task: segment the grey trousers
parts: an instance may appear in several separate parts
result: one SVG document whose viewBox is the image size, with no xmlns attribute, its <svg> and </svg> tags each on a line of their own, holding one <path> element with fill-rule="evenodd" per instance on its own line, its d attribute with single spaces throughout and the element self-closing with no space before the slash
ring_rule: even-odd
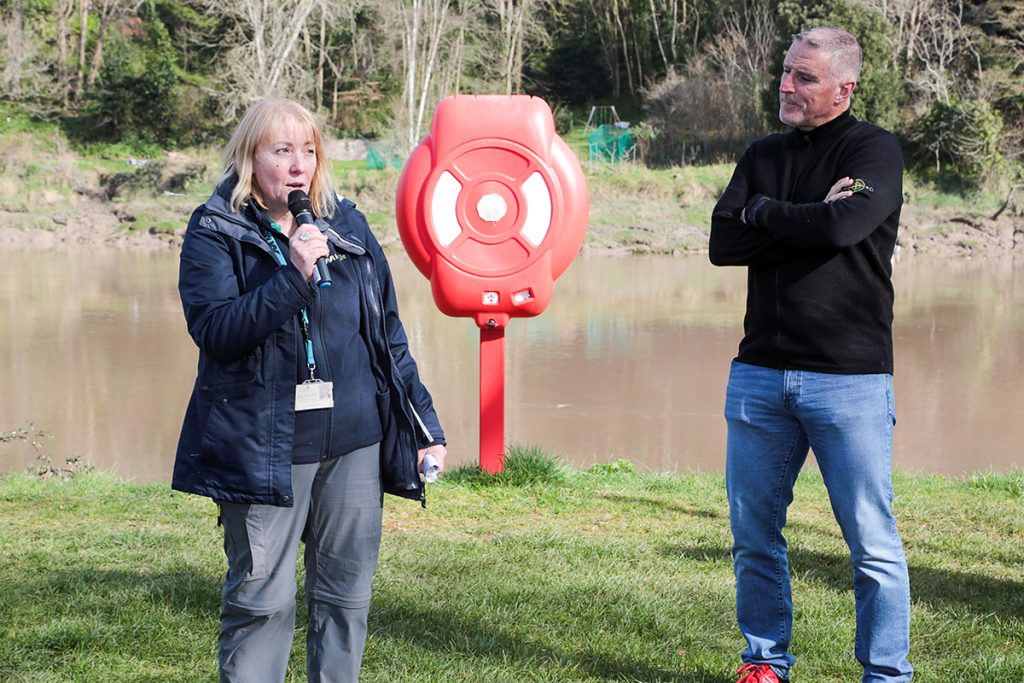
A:
<svg viewBox="0 0 1024 683">
<path fill-rule="evenodd" d="M 366 635 L 372 576 L 376 568 L 381 537 L 382 497 L 379 473 L 379 443 L 323 463 L 292 465 L 294 508 L 220 502 L 228 569 L 224 587 L 219 642 L 219 666 L 221 683 L 281 683 L 285 678 L 295 625 L 296 565 L 300 540 L 304 542 L 305 590 L 308 609 L 307 655 L 308 681 L 320 683 L 355 683 L 358 679 Z"/>
</svg>

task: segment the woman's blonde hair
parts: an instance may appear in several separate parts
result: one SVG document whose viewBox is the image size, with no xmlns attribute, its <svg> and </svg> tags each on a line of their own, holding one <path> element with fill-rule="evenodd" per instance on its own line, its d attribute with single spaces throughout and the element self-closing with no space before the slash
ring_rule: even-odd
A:
<svg viewBox="0 0 1024 683">
<path fill-rule="evenodd" d="M 315 215 L 323 217 L 332 215 L 335 207 L 336 197 L 329 171 L 319 124 L 313 114 L 300 104 L 292 100 L 267 98 L 259 100 L 249 107 L 235 129 L 223 152 L 223 172 L 218 182 L 218 186 L 237 177 L 237 181 L 230 198 L 230 205 L 236 212 L 252 198 L 262 206 L 266 206 L 253 174 L 253 159 L 257 148 L 266 141 L 266 137 L 275 125 L 289 118 L 306 125 L 312 133 L 316 157 L 316 167 L 311 179 L 308 193 Z"/>
</svg>

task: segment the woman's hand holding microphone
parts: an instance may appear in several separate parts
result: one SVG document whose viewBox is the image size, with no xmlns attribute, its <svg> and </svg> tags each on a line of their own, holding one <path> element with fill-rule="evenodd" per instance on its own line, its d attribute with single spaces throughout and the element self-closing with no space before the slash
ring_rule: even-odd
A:
<svg viewBox="0 0 1024 683">
<path fill-rule="evenodd" d="M 289 239 L 290 260 L 309 283 L 313 280 L 313 273 L 317 259 L 329 256 L 329 250 L 326 237 L 320 230 L 308 225 L 298 225 L 293 231 Z"/>
</svg>

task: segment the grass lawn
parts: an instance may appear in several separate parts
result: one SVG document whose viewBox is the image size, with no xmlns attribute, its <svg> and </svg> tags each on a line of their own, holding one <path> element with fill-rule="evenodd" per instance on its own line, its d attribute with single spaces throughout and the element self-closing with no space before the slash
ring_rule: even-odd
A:
<svg viewBox="0 0 1024 683">
<path fill-rule="evenodd" d="M 604 464 L 586 472 L 566 469 L 520 448 L 503 476 L 493 480 L 467 468 L 430 487 L 428 508 L 389 497 L 364 667 L 363 681 L 643 681 L 731 683 L 743 642 L 733 622 L 733 584 L 723 477 L 715 474 L 666 475 L 634 472 L 628 463 Z M 0 479 L 0 680 L 7 682 L 214 681 L 219 590 L 224 564 L 212 502 L 171 492 L 166 486 L 130 484 L 101 473 L 86 472 L 59 480 L 17 473 Z M 911 568 L 915 681 L 1024 681 L 1024 471 L 956 480 L 896 473 L 896 506 Z M 799 481 L 788 527 L 796 608 L 794 682 L 860 681 L 853 655 L 854 614 L 848 561 L 819 476 L 808 470 Z M 299 626 L 289 681 L 305 681 L 303 627 Z"/>
</svg>

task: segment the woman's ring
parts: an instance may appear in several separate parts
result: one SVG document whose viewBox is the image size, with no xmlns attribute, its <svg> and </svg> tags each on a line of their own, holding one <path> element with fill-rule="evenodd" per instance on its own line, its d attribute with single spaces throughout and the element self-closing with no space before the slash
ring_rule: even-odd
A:
<svg viewBox="0 0 1024 683">
<path fill-rule="evenodd" d="M 300 233 L 299 238 L 302 241 L 308 241 L 310 238 L 309 232 L 304 231 Z"/>
</svg>

